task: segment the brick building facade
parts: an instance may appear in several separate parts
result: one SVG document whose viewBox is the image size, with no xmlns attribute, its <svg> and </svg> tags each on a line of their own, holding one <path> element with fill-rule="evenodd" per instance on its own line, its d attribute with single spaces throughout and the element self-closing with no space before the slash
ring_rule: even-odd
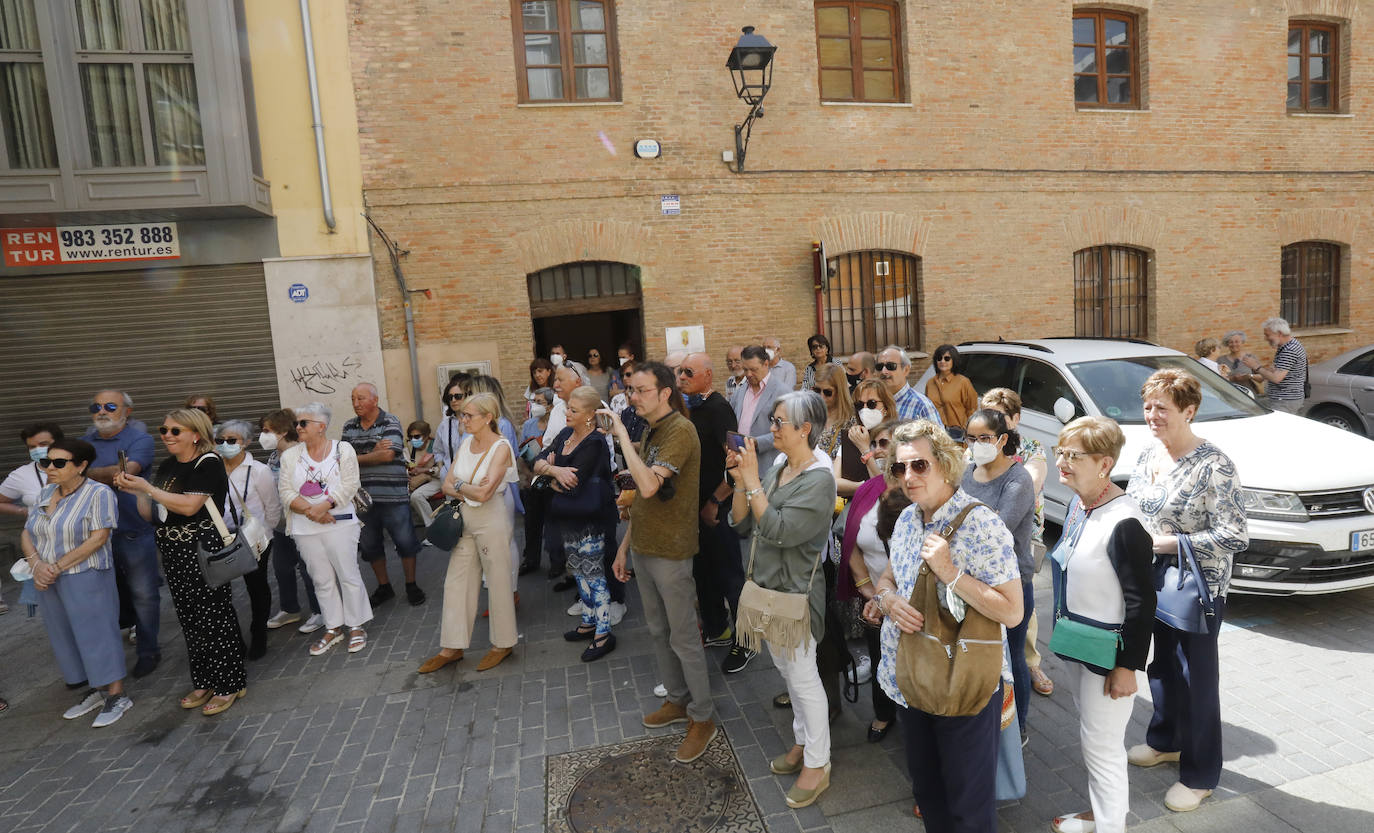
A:
<svg viewBox="0 0 1374 833">
<path fill-rule="evenodd" d="M 1315 359 L 1373 340 L 1370 242 L 1374 143 L 1366 105 L 1374 80 L 1356 0 L 1205 0 L 1092 4 L 1055 0 L 944 0 L 850 3 L 803 0 L 639 0 L 600 4 L 495 0 L 351 0 L 351 54 L 361 136 L 364 194 L 372 217 L 409 251 L 403 265 L 411 286 L 432 290 L 414 301 L 424 380 L 442 362 L 487 360 L 512 393 L 524 388 L 528 359 L 557 339 L 576 357 L 589 345 L 614 350 L 604 316 L 536 323 L 526 277 L 565 264 L 603 260 L 637 267 L 647 354 L 661 357 L 665 328 L 701 324 L 717 364 L 728 344 L 775 332 L 799 367 L 818 318 L 811 243 L 819 241 L 831 263 L 831 282 L 868 283 L 878 295 L 851 311 L 858 318 L 899 294 L 882 275 L 845 276 L 847 254 L 868 251 L 910 267 L 911 351 L 966 339 L 1075 334 L 1096 301 L 1082 296 L 1075 317 L 1075 274 L 1094 282 L 1093 247 L 1121 247 L 1140 260 L 1099 286 L 1109 294 L 1128 284 L 1141 314 L 1127 331 L 1185 351 L 1200 337 L 1242 327 L 1259 348 L 1259 322 L 1290 306 L 1317 322 L 1298 331 Z M 743 174 L 721 160 L 749 108 L 735 97 L 725 60 L 745 24 L 778 46 L 765 116 L 755 124 Z M 405 378 L 401 301 L 383 249 L 374 245 L 382 331 L 392 390 Z M 608 90 L 598 86 L 568 45 L 599 23 L 609 31 Z M 844 50 L 841 16 L 849 16 L 857 90 L 893 101 L 843 101 L 846 72 L 822 69 L 846 60 Z M 1283 278 L 1284 263 L 1318 262 L 1285 247 L 1302 243 L 1327 253 L 1326 275 Z M 541 59 L 588 83 L 550 88 Z M 661 158 L 638 159 L 632 149 L 639 138 L 661 142 Z M 1106 15 L 1095 56 L 1090 45 L 1092 11 Z M 664 194 L 680 197 L 680 214 L 662 214 Z M 1116 100 L 1092 104 L 1098 79 Z"/>
</svg>

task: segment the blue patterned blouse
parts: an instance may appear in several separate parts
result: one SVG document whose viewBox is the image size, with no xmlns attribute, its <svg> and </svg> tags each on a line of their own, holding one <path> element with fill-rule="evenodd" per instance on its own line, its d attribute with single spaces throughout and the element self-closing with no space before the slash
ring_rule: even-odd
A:
<svg viewBox="0 0 1374 833">
<path fill-rule="evenodd" d="M 996 513 L 985 506 L 971 511 L 956 533 L 950 546 L 952 559 L 956 567 L 975 579 L 993 587 L 1013 581 L 1021 581 L 1012 535 Z M 934 515 L 930 523 L 923 523 L 919 505 L 913 504 L 905 509 L 899 518 L 889 542 L 890 563 L 899 596 L 909 599 L 915 587 L 921 561 L 920 550 L 927 535 L 936 533 L 967 505 L 976 501 L 960 488 Z M 895 664 L 900 631 L 891 618 L 885 618 L 882 625 L 878 681 L 890 698 L 900 706 L 907 706 L 895 680 Z M 938 584 L 941 606 L 962 617 L 964 603 L 958 596 L 946 593 L 944 584 Z M 951 597 L 955 603 L 952 609 L 949 603 Z"/>
<path fill-rule="evenodd" d="M 56 564 L 61 557 L 87 540 L 98 529 L 114 530 L 118 522 L 118 507 L 114 490 L 103 484 L 87 479 L 75 492 L 60 501 L 55 511 L 49 511 L 52 497 L 60 485 L 50 482 L 41 493 L 37 505 L 31 508 L 25 526 L 40 558 L 47 563 Z M 64 571 L 64 575 L 73 575 L 92 569 L 110 569 L 113 565 L 111 544 L 108 538 L 89 558 Z"/>
<path fill-rule="evenodd" d="M 1205 440 L 1196 448 L 1175 462 L 1160 442 L 1153 442 L 1141 453 L 1126 491 L 1140 508 L 1150 534 L 1174 534 L 1187 537 L 1213 595 L 1224 596 L 1229 588 L 1235 553 L 1245 550 L 1249 543 L 1247 521 L 1241 504 L 1238 477 L 1234 463 L 1216 446 Z"/>
</svg>

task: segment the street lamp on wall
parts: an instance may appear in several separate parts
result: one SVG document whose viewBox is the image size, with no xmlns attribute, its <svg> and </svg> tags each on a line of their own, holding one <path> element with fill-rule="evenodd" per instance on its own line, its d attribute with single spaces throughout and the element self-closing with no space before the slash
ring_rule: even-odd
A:
<svg viewBox="0 0 1374 833">
<path fill-rule="evenodd" d="M 763 116 L 762 103 L 771 86 L 773 67 L 772 61 L 776 48 L 762 36 L 754 33 L 754 27 L 747 25 L 727 60 L 727 67 L 731 72 L 737 97 L 752 107 L 744 122 L 735 126 L 736 159 L 736 172 L 743 172 L 747 148 L 754 120 Z"/>
</svg>

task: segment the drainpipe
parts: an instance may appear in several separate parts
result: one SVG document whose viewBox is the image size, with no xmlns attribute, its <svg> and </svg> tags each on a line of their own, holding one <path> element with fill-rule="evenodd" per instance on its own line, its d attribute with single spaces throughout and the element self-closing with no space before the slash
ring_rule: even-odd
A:
<svg viewBox="0 0 1374 833">
<path fill-rule="evenodd" d="M 364 214 L 365 219 L 375 231 L 387 249 L 389 257 L 402 297 L 411 372 L 416 419 L 424 420 L 423 396 L 421 387 L 413 313 L 410 295 L 414 292 L 424 293 L 427 297 L 431 296 L 428 289 L 410 290 L 403 275 L 400 263 L 400 255 L 409 252 L 402 252 L 392 239 L 384 232 L 368 214 Z"/>
<path fill-rule="evenodd" d="M 825 334 L 823 305 L 823 294 L 827 277 L 826 270 L 828 266 L 824 257 L 824 249 L 822 243 L 818 240 L 812 240 L 813 273 L 816 314 L 816 328 L 815 332 Z"/>
<path fill-rule="evenodd" d="M 313 46 L 313 37 L 309 7 L 309 0 L 299 0 L 312 114 L 312 127 L 315 139 L 324 221 L 332 234 L 335 229 L 335 219 L 332 204 L 332 197 L 328 173 L 315 56 Z"/>
</svg>

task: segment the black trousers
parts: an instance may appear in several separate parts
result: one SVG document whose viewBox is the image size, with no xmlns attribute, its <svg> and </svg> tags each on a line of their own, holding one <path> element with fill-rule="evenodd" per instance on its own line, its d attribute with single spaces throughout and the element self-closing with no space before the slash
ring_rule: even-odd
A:
<svg viewBox="0 0 1374 833">
<path fill-rule="evenodd" d="M 723 509 L 721 519 L 715 526 L 707 526 L 704 522 L 698 521 L 699 549 L 693 564 L 693 575 L 695 579 L 699 609 L 705 632 L 710 638 L 720 634 L 733 623 L 745 578 L 741 555 L 740 537 L 725 522 Z"/>
<path fill-rule="evenodd" d="M 158 528 L 157 545 L 176 614 L 186 643 L 193 688 L 210 690 L 219 695 L 233 694 L 246 687 L 243 643 L 229 583 L 213 589 L 206 584 L 197 559 L 195 540 Z M 201 531 L 201 539 L 211 546 L 222 545 L 214 531 Z"/>
<path fill-rule="evenodd" d="M 524 519 L 525 542 L 522 557 L 522 564 L 537 568 L 541 563 L 545 539 L 545 517 L 547 513 L 549 492 L 540 492 L 528 487 L 521 489 L 520 496 L 525 510 Z M 561 545 L 556 542 L 550 549 L 550 564 L 559 566 L 563 564 Z"/>
<path fill-rule="evenodd" d="M 1218 784 L 1223 762 L 1219 688 L 1218 637 L 1224 610 L 1224 598 L 1217 598 L 1217 631 L 1209 634 L 1196 634 L 1177 630 L 1157 620 L 1154 624 L 1154 658 L 1147 669 L 1154 709 L 1146 737 L 1147 744 L 1158 751 L 1180 751 L 1179 780 L 1186 786 L 1196 789 L 1214 789 Z"/>
<path fill-rule="evenodd" d="M 913 708 L 902 708 L 899 714 L 914 797 L 921 810 L 926 830 L 944 833 L 997 833 L 995 784 L 1003 688 L 1000 684 L 986 706 L 977 715 L 962 717 L 936 716 Z"/>
<path fill-rule="evenodd" d="M 890 698 L 882 688 L 877 679 L 877 671 L 879 664 L 881 650 L 880 629 L 865 627 L 865 637 L 873 675 L 870 682 L 875 719 L 889 724 L 895 718 L 897 709 L 896 703 Z"/>
<path fill-rule="evenodd" d="M 266 625 L 271 611 L 272 601 L 268 575 L 271 569 L 269 565 L 273 547 L 269 547 L 259 560 L 259 564 L 257 569 L 242 576 L 250 604 L 250 636 L 253 643 L 258 644 L 265 643 L 267 629 Z"/>
</svg>

